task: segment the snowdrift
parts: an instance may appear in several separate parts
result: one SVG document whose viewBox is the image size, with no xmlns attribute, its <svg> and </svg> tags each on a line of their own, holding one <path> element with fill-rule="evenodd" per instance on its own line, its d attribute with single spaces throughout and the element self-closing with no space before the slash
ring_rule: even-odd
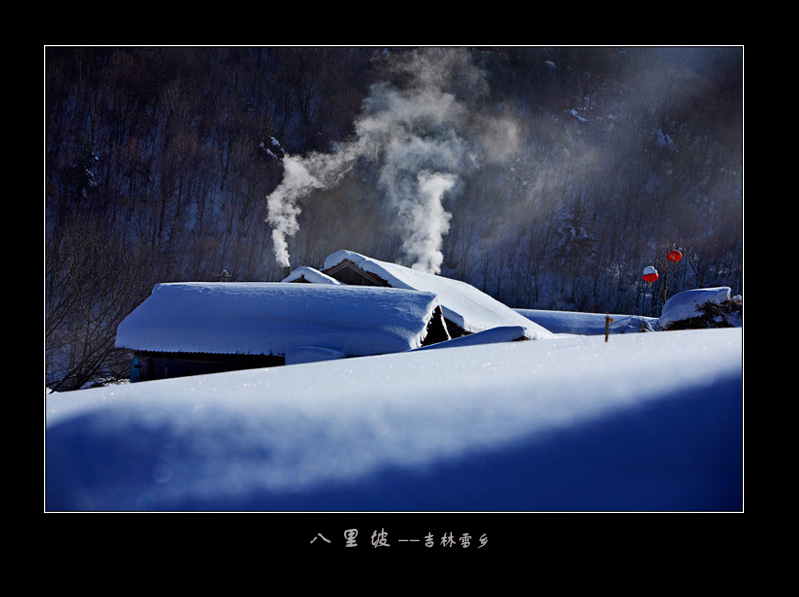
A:
<svg viewBox="0 0 799 597">
<path fill-rule="evenodd" d="M 718 287 L 688 290 L 677 294 L 669 298 L 664 304 L 658 323 L 659 328 L 665 330 L 694 328 L 727 327 L 742 327 L 742 299 L 738 297 L 732 298 L 730 287 Z"/>
<path fill-rule="evenodd" d="M 607 344 L 601 336 L 569 336 L 536 341 L 447 348 L 107 387 L 46 396 L 46 508 L 51 511 L 165 510 L 244 511 L 737 511 L 742 510 L 742 329 L 713 329 L 613 336 Z"/>
<path fill-rule="evenodd" d="M 471 346 L 531 340 L 527 335 L 527 329 L 517 326 L 505 326 L 491 329 L 429 345 L 416 349 L 416 351 L 431 350 L 458 347 Z"/>
<path fill-rule="evenodd" d="M 743 327 L 742 296 L 732 297 L 730 287 L 716 287 L 687 290 L 674 295 L 666 301 L 658 318 L 632 315 L 610 314 L 611 320 L 608 331 L 611 334 L 633 333 L 681 329 L 698 329 L 720 327 Z M 604 335 L 606 314 L 518 308 L 516 312 L 555 334 Z"/>
<path fill-rule="evenodd" d="M 534 309 L 515 309 L 515 311 L 539 325 L 556 334 L 605 335 L 606 314 Z M 657 318 L 615 314 L 610 314 L 611 320 L 608 331 L 612 334 L 633 333 L 652 331 L 657 324 Z"/>
</svg>

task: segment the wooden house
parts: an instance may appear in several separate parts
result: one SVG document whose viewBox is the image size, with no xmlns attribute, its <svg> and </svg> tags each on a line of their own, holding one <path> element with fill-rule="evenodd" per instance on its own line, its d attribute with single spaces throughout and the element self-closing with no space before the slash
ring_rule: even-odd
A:
<svg viewBox="0 0 799 597">
<path fill-rule="evenodd" d="M 550 332 L 504 304 L 467 283 L 388 262 L 378 260 L 350 251 L 342 250 L 329 255 L 326 259 L 320 274 L 346 285 L 379 287 L 412 290 L 433 293 L 438 297 L 449 336 L 454 338 L 495 328 L 511 327 L 523 329 L 527 339 L 538 339 L 552 337 Z"/>
<path fill-rule="evenodd" d="M 149 297 L 119 325 L 115 346 L 133 352 L 132 380 L 139 381 L 250 368 L 403 352 L 449 339 L 438 300 L 435 294 L 404 289 L 380 289 L 339 284 L 257 283 L 174 283 L 157 285 Z"/>
</svg>

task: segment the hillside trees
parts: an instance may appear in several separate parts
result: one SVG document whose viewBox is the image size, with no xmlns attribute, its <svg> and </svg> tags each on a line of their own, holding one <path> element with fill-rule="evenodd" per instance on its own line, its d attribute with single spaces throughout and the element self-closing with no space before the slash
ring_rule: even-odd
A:
<svg viewBox="0 0 799 597">
<path fill-rule="evenodd" d="M 282 131 L 297 153 L 318 146 L 351 124 L 353 118 L 342 111 L 357 109 L 357 93 L 364 86 L 351 78 L 343 89 L 330 75 L 320 84 L 316 78 L 331 68 L 332 53 L 324 51 L 325 63 L 314 62 L 317 52 L 298 49 L 278 59 L 269 48 L 49 48 L 46 55 L 45 168 L 47 382 L 75 388 L 89 381 L 112 349 L 116 325 L 159 282 L 178 280 L 214 280 L 225 267 L 239 280 L 271 278 L 276 271 L 267 260 L 269 232 L 264 223 L 264 199 L 281 175 L 280 162 L 263 149 Z M 339 68 L 363 76 L 362 55 L 352 52 L 352 66 L 336 54 Z M 120 368 L 107 374 L 127 374 Z"/>
<path fill-rule="evenodd" d="M 265 199 L 282 178 L 281 153 L 329 152 L 351 135 L 363 101 L 395 55 L 412 49 L 306 47 L 286 48 L 48 47 L 45 64 L 46 382 L 67 389 L 126 373 L 127 364 L 112 351 L 116 325 L 161 281 L 216 280 L 224 268 L 234 280 L 279 280 L 282 273 L 272 258 Z M 452 216 L 444 244 L 444 274 L 468 281 L 513 306 L 620 312 L 658 311 L 663 295 L 639 281 L 641 268 L 664 257 L 663 247 L 679 243 L 687 258 L 669 274 L 669 293 L 697 285 L 726 284 L 741 293 L 743 226 L 741 49 L 725 48 L 671 54 L 659 48 L 472 48 L 471 59 L 484 70 L 490 91 L 479 108 L 514 122 L 518 149 L 464 176 L 457 196 L 445 201 Z M 303 202 L 299 233 L 291 240 L 292 263 L 319 267 L 324 256 L 340 247 L 399 261 L 401 240 L 392 228 L 392 213 L 385 208 L 374 162 L 363 161 L 336 188 L 319 193 Z"/>
</svg>

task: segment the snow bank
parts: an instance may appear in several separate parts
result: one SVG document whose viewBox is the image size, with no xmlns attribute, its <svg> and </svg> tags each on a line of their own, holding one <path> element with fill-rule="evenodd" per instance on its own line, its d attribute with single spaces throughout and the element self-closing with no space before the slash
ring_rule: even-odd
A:
<svg viewBox="0 0 799 597">
<path fill-rule="evenodd" d="M 567 333 L 585 335 L 604 335 L 606 314 L 601 314 L 532 309 L 515 309 L 515 311 L 541 326 L 554 333 L 559 334 Z M 652 331 L 658 319 L 646 317 L 616 314 L 611 314 L 612 321 L 609 327 L 609 332 L 613 334 L 630 333 L 636 333 L 644 331 Z"/>
<path fill-rule="evenodd" d="M 508 326 L 506 327 L 500 327 L 487 330 L 430 345 L 417 349 L 419 351 L 430 350 L 444 348 L 452 348 L 470 346 L 529 340 L 525 328 L 518 326 Z"/>
<path fill-rule="evenodd" d="M 394 288 L 402 288 L 434 293 L 438 296 L 444 317 L 469 332 L 477 332 L 499 327 L 520 326 L 525 328 L 530 339 L 550 338 L 552 333 L 517 313 L 512 309 L 467 283 L 388 262 L 376 260 L 351 251 L 342 250 L 329 255 L 325 260 L 323 270 L 328 270 L 348 259 L 363 271 L 376 275 Z"/>
<path fill-rule="evenodd" d="M 665 329 L 677 322 L 683 321 L 702 316 L 704 313 L 701 307 L 708 304 L 721 306 L 727 304 L 731 301 L 731 289 L 727 287 L 717 287 L 688 290 L 672 296 L 664 303 L 658 323 L 661 328 Z M 738 328 L 742 324 L 740 317 L 736 315 L 732 323 Z"/>
<path fill-rule="evenodd" d="M 451 511 L 741 510 L 742 506 L 742 329 L 712 329 L 614 336 L 607 344 L 600 336 L 568 336 L 537 342 L 521 342 L 415 352 L 130 384 L 46 396 L 46 505 L 48 510 Z"/>
<path fill-rule="evenodd" d="M 314 347 L 347 356 L 358 356 L 405 351 L 421 346 L 429 322 L 439 302 L 433 294 L 413 291 L 376 288 L 286 283 L 194 283 L 157 284 L 150 296 L 119 325 L 116 341 L 116 347 L 132 350 L 226 354 L 245 354 L 285 356 L 294 349 Z"/>
</svg>

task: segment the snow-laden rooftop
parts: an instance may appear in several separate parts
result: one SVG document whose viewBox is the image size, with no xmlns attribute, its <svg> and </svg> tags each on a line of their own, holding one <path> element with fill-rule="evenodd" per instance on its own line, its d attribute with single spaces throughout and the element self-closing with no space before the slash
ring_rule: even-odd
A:
<svg viewBox="0 0 799 597">
<path fill-rule="evenodd" d="M 341 282 L 321 272 L 314 268 L 306 266 L 302 266 L 292 270 L 290 274 L 281 281 L 284 282 L 299 282 L 304 281 L 309 283 L 320 284 L 340 285 Z"/>
<path fill-rule="evenodd" d="M 376 275 L 393 288 L 409 289 L 433 293 L 438 296 L 444 317 L 469 332 L 478 332 L 498 327 L 517 326 L 524 328 L 529 338 L 534 339 L 549 338 L 553 335 L 543 327 L 533 322 L 507 306 L 467 283 L 388 262 L 381 261 L 350 251 L 342 250 L 329 255 L 324 262 L 323 272 L 349 260 L 363 271 Z"/>
<path fill-rule="evenodd" d="M 187 352 L 284 356 L 293 351 L 298 354 L 311 351 L 348 356 L 364 356 L 405 351 L 420 347 L 427 333 L 427 325 L 439 304 L 434 294 L 400 289 L 289 283 L 211 283 L 189 282 L 156 285 L 151 295 L 119 325 L 115 346 L 132 350 L 160 352 Z"/>
</svg>

